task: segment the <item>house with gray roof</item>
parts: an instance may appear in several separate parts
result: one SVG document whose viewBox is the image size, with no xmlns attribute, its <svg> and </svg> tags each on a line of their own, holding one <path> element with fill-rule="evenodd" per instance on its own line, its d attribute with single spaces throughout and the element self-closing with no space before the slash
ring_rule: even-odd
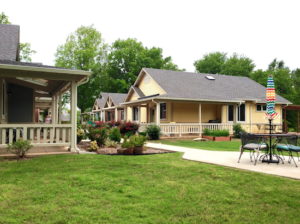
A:
<svg viewBox="0 0 300 224">
<path fill-rule="evenodd" d="M 82 119 L 84 117 L 83 116 L 87 114 L 92 115 L 92 119 L 93 121 L 98 120 L 106 122 L 109 121 L 116 121 L 120 120 L 120 121 L 124 120 L 124 107 L 125 106 L 121 105 L 125 100 L 127 94 L 119 93 L 111 93 L 101 92 L 98 97 L 95 101 L 93 108 L 91 112 L 83 113 L 81 115 Z M 83 123 L 83 119 L 82 120 Z"/>
<path fill-rule="evenodd" d="M 196 73 L 143 68 L 137 78 L 134 84 L 130 89 L 123 104 L 125 111 L 125 119 L 138 122 L 143 126 L 149 123 L 155 123 L 161 126 L 163 133 L 168 134 L 201 134 L 205 128 L 214 129 L 228 129 L 232 133 L 233 124 L 240 123 L 245 130 L 249 132 L 256 132 L 264 130 L 258 130 L 262 125 L 267 124 L 264 114 L 266 111 L 266 88 L 258 83 L 247 77 L 232 76 L 211 74 Z M 281 118 L 274 121 L 280 132 L 282 121 L 282 108 L 292 103 L 287 100 L 276 93 L 276 102 L 275 109 L 279 114 Z"/>
<path fill-rule="evenodd" d="M 21 137 L 25 140 L 30 140 L 33 146 L 45 153 L 44 147 L 69 147 L 71 152 L 77 152 L 77 99 L 77 86 L 86 83 L 92 72 L 61 68 L 44 65 L 41 63 L 20 62 L 19 52 L 20 27 L 16 25 L 0 24 L 0 121 L 0 154 L 2 149 L 7 147 L 7 143 L 11 143 Z M 62 111 L 62 95 L 68 91 L 71 91 L 71 108 L 70 113 Z M 39 109 L 51 109 L 51 122 L 41 124 L 39 120 Z M 62 122 L 62 117 L 70 119 L 69 123 Z"/>
</svg>

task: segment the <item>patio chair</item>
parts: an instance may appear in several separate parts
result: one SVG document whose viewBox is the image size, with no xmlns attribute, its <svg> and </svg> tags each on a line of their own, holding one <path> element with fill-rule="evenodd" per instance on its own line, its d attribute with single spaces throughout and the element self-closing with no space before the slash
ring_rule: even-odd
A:
<svg viewBox="0 0 300 224">
<path fill-rule="evenodd" d="M 259 130 L 263 130 L 264 125 L 256 124 L 258 130 L 257 134 L 258 133 L 261 131 Z"/>
<path fill-rule="evenodd" d="M 239 164 L 242 155 L 245 150 L 251 151 L 250 152 L 250 159 L 252 163 L 252 157 L 254 157 L 254 161 L 255 161 L 254 165 L 256 165 L 257 159 L 261 150 L 266 150 L 268 147 L 267 143 L 265 143 L 265 138 L 257 136 L 255 136 L 245 132 L 240 132 L 241 141 L 242 145 L 240 147 L 240 154 L 238 162 Z M 255 152 L 257 152 L 257 156 L 255 159 Z"/>
<path fill-rule="evenodd" d="M 297 153 L 298 161 L 298 162 L 300 161 L 299 158 L 300 147 L 298 143 L 298 136 L 294 136 L 290 137 L 286 137 L 281 139 L 280 144 L 277 144 L 276 147 L 279 154 L 281 152 L 283 159 L 285 159 L 283 153 L 284 152 L 288 152 L 289 154 L 289 158 L 288 162 L 291 163 L 291 160 L 293 160 L 295 164 L 296 167 L 298 167 L 295 161 L 293 156 L 293 152 Z"/>
</svg>

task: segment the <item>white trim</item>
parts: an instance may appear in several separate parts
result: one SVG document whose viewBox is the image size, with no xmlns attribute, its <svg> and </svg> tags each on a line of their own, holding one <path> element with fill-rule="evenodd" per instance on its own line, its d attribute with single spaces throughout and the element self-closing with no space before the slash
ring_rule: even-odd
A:
<svg viewBox="0 0 300 224">
<path fill-rule="evenodd" d="M 7 90 L 5 81 L 3 78 L 2 83 L 2 102 L 3 100 L 2 105 L 2 119 L 5 119 L 5 114 L 6 104 L 5 106 L 6 102 L 6 88 Z"/>
<path fill-rule="evenodd" d="M 77 70 L 67 69 L 49 68 L 43 67 L 38 67 L 28 66 L 18 65 L 0 64 L 0 69 L 20 70 L 26 71 L 45 72 L 55 73 L 62 74 L 81 75 L 85 76 L 89 76 L 94 72 L 90 71 Z"/>
</svg>

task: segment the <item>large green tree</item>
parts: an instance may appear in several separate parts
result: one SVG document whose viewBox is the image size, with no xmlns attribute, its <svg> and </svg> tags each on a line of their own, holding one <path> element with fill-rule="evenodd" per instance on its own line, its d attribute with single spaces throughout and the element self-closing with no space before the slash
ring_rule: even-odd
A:
<svg viewBox="0 0 300 224">
<path fill-rule="evenodd" d="M 180 70 L 177 65 L 172 62 L 172 58 L 170 56 L 165 58 L 163 57 L 161 48 L 154 47 L 150 48 L 144 47 L 142 43 L 137 41 L 136 39 L 129 38 L 125 40 L 118 39 L 112 44 L 110 53 L 108 55 L 108 61 L 107 66 L 105 70 L 106 77 L 105 81 L 106 85 L 103 89 L 104 91 L 126 93 L 131 85 L 133 84 L 137 77 L 140 71 L 143 67 L 152 68 L 174 70 Z"/>
<path fill-rule="evenodd" d="M 251 72 L 252 72 L 255 67 L 253 60 L 243 55 L 239 55 L 235 52 L 231 57 L 227 58 L 227 53 L 221 52 L 213 52 L 208 54 L 204 54 L 202 59 L 195 61 L 194 64 L 195 67 L 197 72 L 202 73 L 217 74 L 221 74 L 237 76 L 243 76 L 250 77 Z"/>
<path fill-rule="evenodd" d="M 29 62 L 31 62 L 32 61 L 31 56 L 37 52 L 35 50 L 31 50 L 31 44 L 29 43 L 20 43 L 19 47 L 20 51 L 20 61 Z M 7 17 L 3 11 L 0 15 L 0 24 L 11 24 L 11 23 L 8 19 L 8 15 Z"/>
<path fill-rule="evenodd" d="M 221 52 L 211 52 L 213 53 L 205 54 L 204 53 L 203 58 L 194 62 L 194 66 L 195 66 L 197 72 L 201 73 L 218 74 L 222 74 L 223 72 L 225 63 L 227 59 L 227 53 Z"/>
<path fill-rule="evenodd" d="M 78 106 L 82 112 L 87 108 L 93 106 L 95 100 L 100 93 L 101 85 L 101 73 L 103 69 L 106 58 L 106 50 L 107 46 L 104 42 L 101 33 L 92 26 L 82 26 L 78 28 L 75 32 L 70 34 L 66 40 L 65 44 L 58 46 L 57 51 L 55 54 L 55 66 L 59 67 L 76 69 L 88 71 L 92 71 L 93 73 L 86 84 L 78 86 Z M 64 102 L 68 102 L 68 99 L 64 98 Z M 65 96 L 68 97 L 68 94 Z"/>
</svg>

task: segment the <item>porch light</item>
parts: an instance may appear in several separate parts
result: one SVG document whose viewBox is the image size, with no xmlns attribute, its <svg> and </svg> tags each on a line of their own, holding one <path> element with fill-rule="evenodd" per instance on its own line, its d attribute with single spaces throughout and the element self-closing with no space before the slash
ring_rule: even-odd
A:
<svg viewBox="0 0 300 224">
<path fill-rule="evenodd" d="M 46 86 L 48 85 L 48 81 L 47 80 L 37 79 L 30 78 L 16 77 L 16 79 L 17 79 L 28 82 L 32 83 L 37 85 Z"/>
</svg>

